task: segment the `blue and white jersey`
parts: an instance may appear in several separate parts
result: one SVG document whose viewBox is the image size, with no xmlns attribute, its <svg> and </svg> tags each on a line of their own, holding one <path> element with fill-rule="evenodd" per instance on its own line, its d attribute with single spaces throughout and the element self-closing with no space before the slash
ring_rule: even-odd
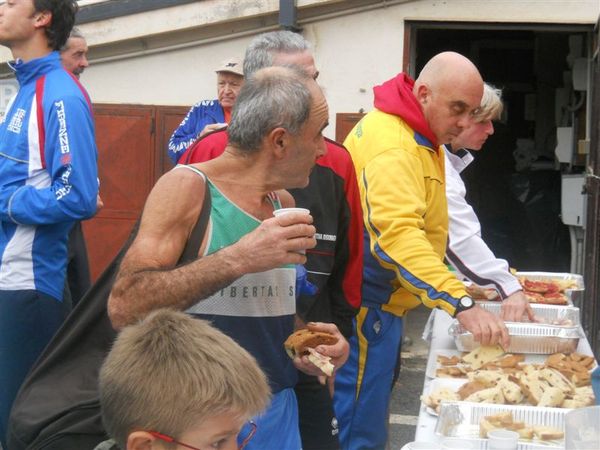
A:
<svg viewBox="0 0 600 450">
<path fill-rule="evenodd" d="M 0 290 L 37 290 L 61 300 L 63 294 L 67 257 L 67 235 L 74 222 L 90 217 L 95 213 L 98 190 L 97 152 L 91 106 L 86 92 L 71 74 L 62 68 L 58 51 L 27 62 L 17 61 L 11 65 L 19 83 L 19 91 L 8 108 L 4 120 L 0 125 Z"/>
<path fill-rule="evenodd" d="M 175 164 L 181 156 L 196 140 L 206 125 L 225 122 L 224 113 L 223 109 L 216 98 L 215 100 L 204 100 L 197 103 L 189 110 L 187 114 L 178 127 L 173 133 L 168 143 L 168 155 Z"/>
</svg>

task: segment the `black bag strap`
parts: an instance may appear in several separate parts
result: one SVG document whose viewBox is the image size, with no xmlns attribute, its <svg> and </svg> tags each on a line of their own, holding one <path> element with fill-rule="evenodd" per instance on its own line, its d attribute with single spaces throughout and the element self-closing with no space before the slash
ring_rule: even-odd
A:
<svg viewBox="0 0 600 450">
<path fill-rule="evenodd" d="M 199 250 L 208 225 L 211 209 L 211 197 L 208 183 L 205 178 L 205 193 L 202 208 L 195 226 L 188 240 L 179 261 L 178 265 L 191 262 L 197 259 Z"/>
<path fill-rule="evenodd" d="M 129 237 L 117 255 L 71 313 L 38 359 L 21 388 L 13 406 L 8 433 L 9 449 L 14 450 L 87 449 L 86 446 L 72 444 L 77 439 L 89 439 L 97 443 L 106 439 L 100 416 L 100 408 L 97 391 L 98 370 L 111 346 L 116 334 L 107 315 L 107 300 L 119 269 L 120 263 L 136 236 L 140 222 L 139 218 Z M 207 182 L 202 209 L 177 265 L 196 260 L 207 227 L 211 209 L 211 200 L 209 187 Z"/>
</svg>

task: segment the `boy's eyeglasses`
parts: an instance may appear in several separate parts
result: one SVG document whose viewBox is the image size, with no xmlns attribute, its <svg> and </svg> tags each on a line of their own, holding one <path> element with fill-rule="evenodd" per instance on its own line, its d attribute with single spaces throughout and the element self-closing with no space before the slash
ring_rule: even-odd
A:
<svg viewBox="0 0 600 450">
<path fill-rule="evenodd" d="M 152 436 L 163 441 L 175 444 L 186 448 L 192 450 L 201 450 L 201 449 L 179 441 L 172 437 L 155 431 L 148 431 Z M 250 430 L 247 436 L 243 440 L 240 444 L 238 448 L 240 450 L 244 449 L 248 443 L 253 437 L 256 434 L 257 426 L 254 422 L 250 421 L 248 423 L 250 426 Z"/>
</svg>

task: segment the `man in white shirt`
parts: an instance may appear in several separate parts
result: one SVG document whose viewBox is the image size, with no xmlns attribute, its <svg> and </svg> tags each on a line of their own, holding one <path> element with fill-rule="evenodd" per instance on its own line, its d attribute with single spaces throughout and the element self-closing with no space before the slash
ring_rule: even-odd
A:
<svg viewBox="0 0 600 450">
<path fill-rule="evenodd" d="M 459 173 L 473 161 L 473 156 L 466 150 L 479 151 L 489 136 L 494 133 L 493 120 L 499 118 L 503 108 L 501 97 L 501 91 L 485 83 L 481 105 L 477 118 L 471 126 L 465 129 L 445 147 L 446 161 L 445 165 L 446 179 L 446 190 L 449 220 L 449 232 L 446 256 L 447 260 L 461 275 L 480 286 L 493 288 L 497 290 L 502 299 L 502 319 L 506 321 L 521 321 L 525 315 L 533 320 L 533 313 L 518 281 L 510 272 L 508 264 L 505 260 L 497 258 L 482 239 L 480 223 L 473 209 L 466 201 L 466 189 Z"/>
</svg>

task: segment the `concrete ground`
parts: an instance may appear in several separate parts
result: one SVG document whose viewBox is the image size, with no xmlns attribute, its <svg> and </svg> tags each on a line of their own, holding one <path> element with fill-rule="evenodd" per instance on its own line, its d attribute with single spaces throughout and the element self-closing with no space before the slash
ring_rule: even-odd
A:
<svg viewBox="0 0 600 450">
<path fill-rule="evenodd" d="M 405 322 L 405 336 L 410 340 L 402 345 L 402 360 L 400 376 L 393 389 L 390 409 L 389 450 L 399 450 L 405 444 L 414 440 L 416 425 L 420 407 L 420 396 L 422 392 L 428 353 L 428 344 L 421 338 L 424 327 L 431 310 L 425 307 L 419 307 L 409 313 Z"/>
</svg>

